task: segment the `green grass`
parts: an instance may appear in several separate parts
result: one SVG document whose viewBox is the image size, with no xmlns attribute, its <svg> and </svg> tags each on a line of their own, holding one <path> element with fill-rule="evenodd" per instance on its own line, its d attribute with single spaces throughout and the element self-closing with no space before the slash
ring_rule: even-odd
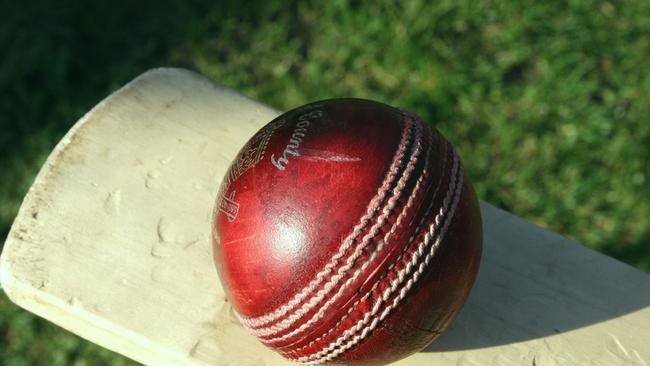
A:
<svg viewBox="0 0 650 366">
<path fill-rule="evenodd" d="M 559 2 L 385 1 L 365 2 L 336 0 L 285 5 L 281 1 L 237 2 L 184 1 L 154 2 L 111 2 L 104 5 L 70 1 L 42 4 L 0 5 L 0 96 L 0 242 L 5 237 L 19 204 L 44 159 L 68 128 L 91 107 L 115 89 L 148 68 L 169 65 L 192 68 L 221 83 L 283 110 L 316 99 L 344 96 L 372 98 L 412 110 L 439 128 L 459 149 L 481 198 L 648 272 L 650 267 L 650 97 L 650 1 L 581 1 Z M 123 365 L 129 362 L 15 308 L 0 294 L 0 365 Z"/>
</svg>

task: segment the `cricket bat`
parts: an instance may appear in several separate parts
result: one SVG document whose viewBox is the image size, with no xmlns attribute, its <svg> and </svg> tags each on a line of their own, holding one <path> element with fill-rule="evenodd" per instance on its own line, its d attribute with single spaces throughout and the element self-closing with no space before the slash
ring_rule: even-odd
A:
<svg viewBox="0 0 650 366">
<path fill-rule="evenodd" d="M 95 106 L 67 134 L 50 155 L 25 198 L 6 241 L 0 261 L 0 281 L 8 297 L 19 306 L 104 347 L 148 365 L 284 365 L 291 364 L 262 345 L 239 325 L 226 299 L 213 263 L 210 233 L 212 211 L 220 181 L 239 148 L 260 128 L 280 112 L 183 69 L 154 69 L 143 74 Z M 421 352 L 395 364 L 404 365 L 650 365 L 650 278 L 647 274 L 483 202 L 484 251 L 478 279 L 466 305 L 448 331 Z"/>
</svg>

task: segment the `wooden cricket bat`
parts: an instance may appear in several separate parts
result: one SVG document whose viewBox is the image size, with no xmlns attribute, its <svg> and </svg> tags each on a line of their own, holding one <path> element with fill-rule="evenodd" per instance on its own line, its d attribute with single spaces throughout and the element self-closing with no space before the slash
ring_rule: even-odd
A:
<svg viewBox="0 0 650 366">
<path fill-rule="evenodd" d="M 52 152 L 29 191 L 10 231 L 0 261 L 0 279 L 5 292 L 16 304 L 98 344 L 148 365 L 290 365 L 245 332 L 234 317 L 213 266 L 210 236 L 210 218 L 219 182 L 238 150 L 251 135 L 279 112 L 183 69 L 157 69 L 145 73 L 100 103 L 78 122 Z M 483 202 L 484 252 L 478 279 L 470 298 L 451 328 L 422 352 L 401 361 L 396 365 L 650 365 L 650 276 Z"/>
</svg>

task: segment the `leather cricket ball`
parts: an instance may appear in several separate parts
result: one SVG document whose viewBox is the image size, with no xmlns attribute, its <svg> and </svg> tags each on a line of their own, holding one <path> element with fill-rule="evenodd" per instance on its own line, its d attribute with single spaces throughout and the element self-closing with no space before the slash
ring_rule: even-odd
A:
<svg viewBox="0 0 650 366">
<path fill-rule="evenodd" d="M 466 176 L 458 153 L 438 131 L 412 113 L 380 103 L 361 99 L 333 99 L 309 104 L 290 111 L 274 119 L 250 139 L 239 153 L 222 181 L 213 216 L 213 242 L 215 263 L 225 291 L 241 324 L 261 341 L 288 359 L 304 363 L 364 365 L 389 363 L 423 349 L 446 328 L 463 305 L 473 284 L 479 267 L 482 241 L 480 212 L 476 196 Z"/>
</svg>

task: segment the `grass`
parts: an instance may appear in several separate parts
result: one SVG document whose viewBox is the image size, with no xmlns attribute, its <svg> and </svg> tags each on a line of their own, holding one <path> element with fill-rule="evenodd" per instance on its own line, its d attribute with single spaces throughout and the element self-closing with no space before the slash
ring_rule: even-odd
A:
<svg viewBox="0 0 650 366">
<path fill-rule="evenodd" d="M 72 1 L 43 4 L 0 5 L 0 50 L 0 176 L 0 243 L 4 239 L 21 200 L 46 156 L 71 125 L 103 97 L 148 68 L 166 65 L 187 67 L 282 110 L 316 99 L 343 96 L 366 97 L 405 107 L 435 124 L 459 149 L 481 198 L 641 269 L 650 272 L 650 95 L 650 3 L 642 1 L 496 2 L 448 1 L 375 1 L 372 5 L 356 1 L 335 0 L 327 2 L 310 1 L 290 4 L 278 1 L 241 2 L 177 1 L 110 2 L 103 5 Z M 131 362 L 88 343 L 13 306 L 0 294 L 0 365 L 125 365 Z"/>
</svg>

